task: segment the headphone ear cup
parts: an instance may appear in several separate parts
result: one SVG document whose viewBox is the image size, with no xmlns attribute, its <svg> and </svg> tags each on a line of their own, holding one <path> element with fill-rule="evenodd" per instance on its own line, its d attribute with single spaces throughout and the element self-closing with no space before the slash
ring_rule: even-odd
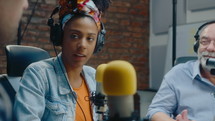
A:
<svg viewBox="0 0 215 121">
<path fill-rule="evenodd" d="M 53 45 L 58 46 L 60 46 L 62 43 L 62 39 L 61 41 L 62 37 L 62 32 L 63 34 L 62 29 L 60 24 L 56 24 L 53 26 L 51 26 L 50 37 L 51 42 L 52 40 Z"/>
<path fill-rule="evenodd" d="M 195 40 L 195 42 L 193 48 L 195 53 L 197 53 L 199 46 L 199 39 L 198 30 L 194 36 Z"/>
<path fill-rule="evenodd" d="M 193 45 L 194 52 L 198 53 L 199 44 L 199 40 L 198 40 L 194 43 L 194 47 Z"/>
<path fill-rule="evenodd" d="M 55 8 L 50 16 L 50 18 L 48 20 L 47 24 L 50 28 L 50 40 L 53 44 L 54 46 L 58 46 L 62 44 L 61 39 L 62 39 L 63 31 L 61 27 L 61 24 L 60 23 L 54 24 L 54 18 L 53 20 L 52 16 L 59 12 L 60 8 L 59 6 Z"/>
<path fill-rule="evenodd" d="M 94 51 L 94 54 L 99 53 L 97 52 L 101 51 L 102 47 L 103 49 L 105 38 L 105 33 L 101 32 L 99 32 L 96 44 Z"/>
<path fill-rule="evenodd" d="M 101 51 L 102 47 L 103 48 L 105 41 L 105 37 L 106 31 L 104 27 L 103 23 L 101 23 L 101 30 L 98 35 L 96 45 L 94 50 L 94 54 L 99 53 L 97 52 Z"/>
</svg>

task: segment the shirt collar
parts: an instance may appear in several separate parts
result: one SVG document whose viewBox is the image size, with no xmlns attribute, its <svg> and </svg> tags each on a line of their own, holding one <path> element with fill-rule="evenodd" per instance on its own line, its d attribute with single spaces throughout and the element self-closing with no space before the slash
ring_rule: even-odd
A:
<svg viewBox="0 0 215 121">
<path fill-rule="evenodd" d="M 73 91 L 72 87 L 70 90 L 70 87 L 68 83 L 64 83 L 69 81 L 66 80 L 68 80 L 67 73 L 66 75 L 66 70 L 62 60 L 62 53 L 60 53 L 57 55 L 58 56 L 54 58 L 54 65 L 58 80 L 59 86 L 58 85 L 59 89 L 59 93 L 62 95 L 63 95 L 67 94 L 71 92 L 72 89 Z"/>
<path fill-rule="evenodd" d="M 63 95 L 67 94 L 71 92 L 71 90 L 74 91 L 72 87 L 71 88 L 68 81 L 69 80 L 67 75 L 65 67 L 62 60 L 62 53 L 59 53 L 57 57 L 54 60 L 54 64 L 56 72 L 58 76 L 56 76 L 60 79 L 58 79 L 59 81 L 59 93 Z M 87 85 L 90 90 L 90 92 L 91 92 L 95 91 L 95 87 L 96 89 L 95 85 L 91 84 L 94 80 L 89 76 L 93 74 L 90 70 L 88 72 L 87 69 L 84 65 L 83 68 L 83 69 L 81 73 L 82 73 L 85 81 L 86 81 Z M 65 81 L 68 82 L 68 83 L 65 83 Z"/>
<path fill-rule="evenodd" d="M 209 80 L 203 77 L 202 76 L 200 72 L 200 63 L 198 59 L 194 64 L 193 69 L 193 78 L 192 76 L 193 80 L 196 80 L 201 81 L 210 85 L 214 86 Z"/>
<path fill-rule="evenodd" d="M 195 61 L 193 68 L 193 74 L 192 78 L 195 79 L 197 77 L 201 77 L 200 68 L 200 64 L 198 59 L 197 61 Z"/>
</svg>

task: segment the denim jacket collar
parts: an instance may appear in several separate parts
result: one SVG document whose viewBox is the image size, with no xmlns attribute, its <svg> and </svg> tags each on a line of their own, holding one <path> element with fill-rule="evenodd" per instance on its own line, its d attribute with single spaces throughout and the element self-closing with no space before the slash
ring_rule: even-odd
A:
<svg viewBox="0 0 215 121">
<path fill-rule="evenodd" d="M 54 59 L 54 64 L 57 74 L 58 79 L 59 77 L 58 81 L 59 79 L 59 92 L 61 95 L 65 95 L 68 94 L 72 92 L 74 92 L 73 88 L 70 86 L 68 80 L 69 80 L 67 75 L 65 67 L 62 61 L 62 55 L 61 53 L 55 58 Z M 92 74 L 94 73 L 92 73 L 88 70 L 86 66 L 83 66 L 82 74 L 83 74 L 84 79 L 85 79 L 90 93 L 95 91 L 96 87 L 97 86 L 93 84 L 94 82 L 93 78 L 92 80 Z M 64 83 L 65 80 L 68 83 Z"/>
</svg>

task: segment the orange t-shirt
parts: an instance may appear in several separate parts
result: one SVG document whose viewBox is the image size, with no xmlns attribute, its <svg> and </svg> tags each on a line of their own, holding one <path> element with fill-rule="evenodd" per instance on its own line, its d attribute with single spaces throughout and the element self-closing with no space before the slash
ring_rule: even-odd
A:
<svg viewBox="0 0 215 121">
<path fill-rule="evenodd" d="M 76 108 L 76 112 L 75 112 L 76 114 L 75 121 L 85 121 L 84 114 L 86 118 L 86 121 L 93 121 L 91 107 L 89 97 L 89 92 L 85 81 L 83 78 L 81 86 L 78 88 L 73 88 L 74 90 L 77 94 L 77 100 L 80 105 L 80 106 L 77 103 Z M 81 106 L 81 108 L 79 107 Z M 82 110 L 80 109 L 82 108 Z M 83 112 L 81 111 L 83 110 Z"/>
</svg>

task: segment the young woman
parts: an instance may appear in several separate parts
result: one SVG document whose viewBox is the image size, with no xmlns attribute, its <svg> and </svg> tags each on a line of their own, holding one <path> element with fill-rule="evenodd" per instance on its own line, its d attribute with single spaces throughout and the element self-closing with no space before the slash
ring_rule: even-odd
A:
<svg viewBox="0 0 215 121">
<path fill-rule="evenodd" d="M 31 64 L 25 71 L 21 81 L 20 87 L 16 98 L 14 111 L 18 121 L 94 121 L 98 120 L 97 119 L 94 105 L 92 103 L 89 99 L 91 92 L 95 91 L 96 87 L 95 74 L 95 69 L 85 65 L 97 48 L 98 40 L 102 30 L 101 15 L 108 7 L 110 2 L 109 0 L 60 0 L 60 6 L 59 17 L 62 33 L 60 45 L 62 46 L 62 52 L 57 57 Z"/>
</svg>

